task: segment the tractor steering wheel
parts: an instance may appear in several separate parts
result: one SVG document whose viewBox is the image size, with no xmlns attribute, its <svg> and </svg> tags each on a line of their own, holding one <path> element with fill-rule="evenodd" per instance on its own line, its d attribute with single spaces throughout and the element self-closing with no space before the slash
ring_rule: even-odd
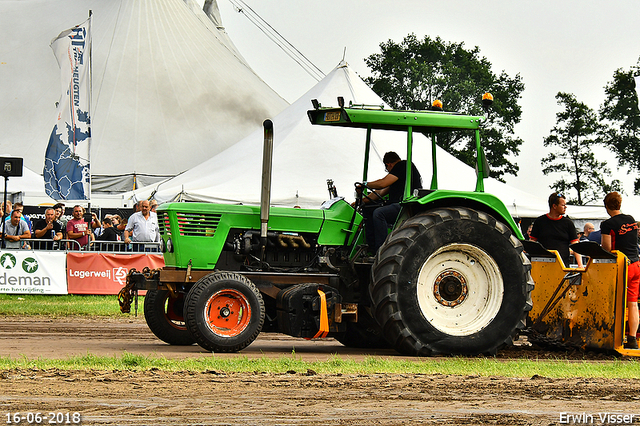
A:
<svg viewBox="0 0 640 426">
<path fill-rule="evenodd" d="M 384 199 L 382 195 L 378 193 L 372 188 L 368 186 L 366 182 L 355 182 L 354 187 L 355 185 L 356 191 L 356 201 L 355 205 L 356 209 L 361 209 L 364 204 L 364 198 L 368 199 L 371 204 L 379 203 L 384 204 Z M 375 194 L 379 199 L 375 200 L 364 194 L 364 190 L 365 188 L 369 190 L 371 194 Z"/>
</svg>

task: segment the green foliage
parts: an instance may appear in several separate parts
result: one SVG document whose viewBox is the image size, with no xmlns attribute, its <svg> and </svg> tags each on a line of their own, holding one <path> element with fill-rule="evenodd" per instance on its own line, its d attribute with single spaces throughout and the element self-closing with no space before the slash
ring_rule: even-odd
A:
<svg viewBox="0 0 640 426">
<path fill-rule="evenodd" d="M 551 131 L 550 135 L 544 139 L 544 146 L 557 148 L 541 160 L 544 174 L 558 173 L 562 176 L 550 187 L 556 191 L 565 194 L 569 203 L 581 205 L 601 199 L 610 191 L 622 191 L 620 181 L 614 180 L 609 183 L 605 182 L 605 176 L 611 176 L 611 172 L 604 162 L 596 160 L 593 147 L 600 142 L 598 136 L 602 131 L 603 127 L 600 123 L 595 112 L 585 104 L 577 101 L 573 94 L 560 92 L 556 95 L 557 103 L 565 108 L 556 114 L 556 124 Z M 578 194 L 574 199 L 571 193 Z"/>
<path fill-rule="evenodd" d="M 158 370 L 178 372 L 229 374 L 237 373 L 306 375 L 311 374 L 371 374 L 468 375 L 514 377 L 528 378 L 535 376 L 554 378 L 585 377 L 594 377 L 636 379 L 640 379 L 640 362 L 635 359 L 603 362 L 573 361 L 564 359 L 548 360 L 525 359 L 511 360 L 488 358 L 427 358 L 420 360 L 397 360 L 392 358 L 368 357 L 361 361 L 335 355 L 325 361 L 304 361 L 294 353 L 289 356 L 249 358 L 243 355 L 218 357 L 214 354 L 204 357 L 177 359 L 168 359 L 164 357 L 139 355 L 124 352 L 121 356 L 97 356 L 90 353 L 65 359 L 37 359 L 0 357 L 0 370 L 15 369 L 45 369 L 119 371 L 141 371 Z"/>
<path fill-rule="evenodd" d="M 410 34 L 399 44 L 391 40 L 380 44 L 381 53 L 371 55 L 364 60 L 372 72 L 372 76 L 364 79 L 383 100 L 396 109 L 422 110 L 429 109 L 435 99 L 442 100 L 445 111 L 455 111 L 473 115 L 483 115 L 481 99 L 483 92 L 490 91 L 495 98 L 491 114 L 482 135 L 486 157 L 492 169 L 492 176 L 502 181 L 505 174 L 517 175 L 518 165 L 509 161 L 508 156 L 517 155 L 523 140 L 514 136 L 514 127 L 521 119 L 521 108 L 518 104 L 524 85 L 519 74 L 512 78 L 503 71 L 497 76 L 491 69 L 491 63 L 480 55 L 479 47 L 466 50 L 463 43 L 448 43 L 437 37 L 433 39 L 427 36 L 421 41 L 414 34 Z M 437 144 L 470 166 L 475 166 L 475 141 L 472 132 L 449 132 L 437 135 Z"/>
<path fill-rule="evenodd" d="M 605 100 L 599 111 L 600 118 L 607 121 L 609 125 L 602 133 L 603 142 L 616 156 L 621 166 L 629 166 L 631 172 L 640 173 L 640 113 L 634 76 L 640 75 L 640 58 L 637 63 L 628 70 L 618 69 L 614 72 L 613 80 L 605 86 Z M 634 193 L 640 196 L 640 178 L 636 178 L 634 188 Z"/>
</svg>

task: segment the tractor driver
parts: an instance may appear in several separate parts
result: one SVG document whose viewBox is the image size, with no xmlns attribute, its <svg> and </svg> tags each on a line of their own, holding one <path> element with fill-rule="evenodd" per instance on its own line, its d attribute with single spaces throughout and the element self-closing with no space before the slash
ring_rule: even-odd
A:
<svg viewBox="0 0 640 426">
<path fill-rule="evenodd" d="M 381 196 L 388 195 L 388 199 L 384 205 L 381 198 L 372 193 L 362 199 L 365 204 L 372 204 L 364 207 L 363 212 L 365 223 L 366 242 L 374 255 L 384 242 L 388 234 L 388 227 L 394 224 L 401 209 L 400 202 L 403 198 L 405 187 L 407 161 L 401 159 L 396 152 L 391 151 L 384 154 L 383 159 L 388 174 L 384 177 L 375 181 L 363 182 L 366 187 L 372 189 Z M 412 162 L 411 167 L 411 191 L 422 187 L 420 173 Z M 363 191 L 363 186 L 358 186 L 356 191 Z"/>
</svg>

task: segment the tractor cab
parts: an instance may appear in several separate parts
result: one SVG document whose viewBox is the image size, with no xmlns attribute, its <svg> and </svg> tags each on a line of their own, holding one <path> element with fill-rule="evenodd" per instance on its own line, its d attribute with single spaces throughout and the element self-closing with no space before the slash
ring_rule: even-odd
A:
<svg viewBox="0 0 640 426">
<path fill-rule="evenodd" d="M 403 221 L 434 206 L 463 205 L 497 215 L 507 224 L 518 237 L 522 238 L 520 231 L 502 201 L 490 194 L 484 193 L 484 179 L 489 178 L 490 170 L 481 143 L 480 132 L 483 124 L 486 120 L 486 116 L 473 116 L 452 112 L 445 112 L 440 108 L 424 111 L 406 111 L 385 109 L 380 105 L 349 104 L 345 107 L 343 98 L 338 97 L 338 107 L 324 107 L 315 100 L 311 100 L 314 108 L 306 112 L 312 124 L 366 129 L 365 152 L 363 164 L 362 181 L 356 183 L 356 187 L 360 186 L 365 188 L 364 192 L 357 192 L 356 208 L 363 205 L 359 200 L 363 197 L 367 198 L 372 192 L 376 202 L 379 198 L 374 189 L 366 189 L 372 152 L 372 133 L 379 131 L 397 131 L 406 133 L 406 152 L 405 185 L 401 202 L 402 209 L 393 228 Z M 436 134 L 455 131 L 470 131 L 474 133 L 476 152 L 476 176 L 475 189 L 471 191 L 458 191 L 439 188 L 438 177 L 438 164 L 436 144 Z M 415 134 L 422 134 L 430 140 L 431 150 L 431 176 L 422 176 L 423 188 L 412 189 L 412 165 L 414 157 L 414 138 Z M 493 98 L 487 92 L 483 97 L 483 105 L 487 112 Z"/>
</svg>

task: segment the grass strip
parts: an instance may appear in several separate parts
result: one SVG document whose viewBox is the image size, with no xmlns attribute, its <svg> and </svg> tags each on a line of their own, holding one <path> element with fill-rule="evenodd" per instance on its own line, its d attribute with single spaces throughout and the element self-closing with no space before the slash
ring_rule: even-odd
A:
<svg viewBox="0 0 640 426">
<path fill-rule="evenodd" d="M 120 356 L 97 356 L 89 353 L 64 359 L 37 359 L 0 357 L 0 370 L 23 368 L 78 370 L 122 370 L 145 371 L 156 369 L 167 371 L 176 371 L 234 373 L 248 372 L 281 373 L 291 372 L 302 373 L 312 370 L 319 374 L 405 374 L 432 375 L 436 374 L 470 376 L 495 376 L 529 378 L 536 376 L 552 378 L 575 378 L 640 379 L 640 361 L 633 359 L 624 359 L 605 362 L 573 361 L 560 359 L 554 360 L 499 360 L 491 358 L 479 358 L 475 359 L 459 358 L 412 360 L 396 360 L 373 357 L 368 357 L 363 360 L 356 360 L 336 355 L 325 361 L 304 361 L 293 352 L 288 356 L 273 358 L 268 357 L 250 358 L 242 355 L 220 358 L 215 355 L 183 359 L 168 359 L 164 357 L 139 355 L 125 352 Z"/>
<path fill-rule="evenodd" d="M 329 360 L 316 362 L 302 361 L 295 353 L 277 358 L 249 358 L 242 355 L 220 358 L 215 355 L 177 360 L 154 356 L 136 355 L 124 352 L 121 356 L 113 357 L 97 356 L 89 353 L 64 359 L 37 359 L 0 357 L 0 369 L 24 368 L 80 370 L 88 369 L 107 370 L 144 370 L 159 369 L 169 371 L 217 371 L 225 373 L 240 372 L 252 372 L 283 373 L 289 371 L 304 372 L 311 370 L 321 374 L 432 374 L 526 377 L 539 376 L 554 378 L 582 377 L 587 378 L 625 378 L 640 379 L 640 360 L 630 359 L 603 362 L 577 361 L 559 358 L 555 360 L 510 360 L 487 358 L 426 358 L 422 360 L 399 360 L 369 357 L 359 361 L 335 355 Z M 45 315 L 54 317 L 75 316 L 123 317 L 134 315 L 121 313 L 115 296 L 71 295 L 32 295 L 0 294 L 0 315 Z M 138 315 L 142 315 L 144 297 L 139 297 Z"/>
<path fill-rule="evenodd" d="M 120 312 L 119 304 L 115 295 L 33 295 L 11 294 L 0 294 L 0 315 L 10 316 L 15 315 L 48 315 L 57 317 L 70 316 L 97 316 L 120 317 L 134 314 L 124 314 Z M 138 306 L 138 315 L 143 313 L 144 297 L 139 297 Z M 134 309 L 133 303 L 131 309 L 132 313 Z"/>
</svg>

